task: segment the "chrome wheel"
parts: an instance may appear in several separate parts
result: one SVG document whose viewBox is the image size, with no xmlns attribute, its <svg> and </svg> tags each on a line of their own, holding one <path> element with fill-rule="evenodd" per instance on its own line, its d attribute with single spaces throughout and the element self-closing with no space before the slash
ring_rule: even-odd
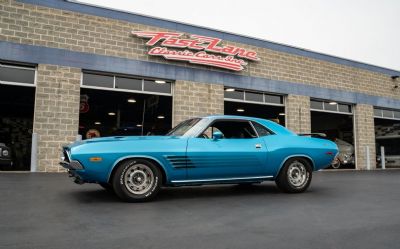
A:
<svg viewBox="0 0 400 249">
<path fill-rule="evenodd" d="M 144 164 L 133 164 L 128 167 L 125 172 L 124 179 L 124 184 L 127 190 L 132 193 L 138 195 L 144 194 L 145 193 L 150 190 L 154 182 L 154 176 L 153 172 L 150 167 Z"/>
<path fill-rule="evenodd" d="M 297 188 L 300 188 L 306 184 L 308 179 L 308 173 L 306 168 L 304 164 L 298 161 L 293 161 L 289 166 L 287 172 L 288 180 L 290 183 L 292 185 Z"/>
</svg>

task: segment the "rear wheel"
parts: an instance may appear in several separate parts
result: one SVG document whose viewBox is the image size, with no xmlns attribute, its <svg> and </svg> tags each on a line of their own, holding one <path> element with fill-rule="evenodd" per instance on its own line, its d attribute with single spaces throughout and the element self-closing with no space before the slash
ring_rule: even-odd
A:
<svg viewBox="0 0 400 249">
<path fill-rule="evenodd" d="M 297 193 L 304 192 L 309 186 L 311 182 L 312 176 L 312 170 L 311 166 L 308 161 L 302 158 L 291 158 L 286 161 L 281 171 L 275 181 L 277 185 L 282 191 L 290 193 Z"/>
<path fill-rule="evenodd" d="M 159 190 L 161 186 L 162 179 L 161 178 L 162 176 L 159 168 L 151 162 L 147 160 L 141 159 L 134 159 L 126 161 L 119 166 L 116 171 L 112 180 L 112 185 L 114 190 L 118 197 L 126 201 L 131 202 L 139 202 L 148 201 L 155 197 Z"/>
</svg>

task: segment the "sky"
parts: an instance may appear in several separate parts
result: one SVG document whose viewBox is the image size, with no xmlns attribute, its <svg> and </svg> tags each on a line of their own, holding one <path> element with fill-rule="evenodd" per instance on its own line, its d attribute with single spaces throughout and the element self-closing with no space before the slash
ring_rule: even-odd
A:
<svg viewBox="0 0 400 249">
<path fill-rule="evenodd" d="M 210 0 L 192 1 L 166 0 L 79 0 L 82 2 L 156 17 L 226 31 L 310 50 L 400 71 L 400 0 L 395 0 L 291 0 Z"/>
</svg>

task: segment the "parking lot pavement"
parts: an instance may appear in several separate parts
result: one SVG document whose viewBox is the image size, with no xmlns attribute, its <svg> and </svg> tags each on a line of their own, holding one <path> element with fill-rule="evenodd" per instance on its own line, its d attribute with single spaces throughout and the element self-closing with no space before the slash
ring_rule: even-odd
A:
<svg viewBox="0 0 400 249">
<path fill-rule="evenodd" d="M 110 248 L 205 248 L 209 249 L 222 248 L 304 248 L 308 249 L 345 248 L 400 248 L 400 170 L 384 171 L 360 172 L 353 171 L 327 172 L 316 172 L 310 190 L 302 194 L 285 194 L 278 191 L 273 182 L 244 187 L 233 185 L 170 188 L 162 190 L 155 202 L 131 204 L 123 203 L 96 184 L 87 184 L 80 186 L 72 183 L 65 174 L 28 173 L 24 174 L 0 173 L 0 248 L 50 248 Z"/>
</svg>

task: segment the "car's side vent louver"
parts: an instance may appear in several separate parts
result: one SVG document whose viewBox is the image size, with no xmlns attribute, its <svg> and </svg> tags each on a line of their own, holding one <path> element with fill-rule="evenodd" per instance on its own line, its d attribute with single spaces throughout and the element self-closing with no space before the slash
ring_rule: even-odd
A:
<svg viewBox="0 0 400 249">
<path fill-rule="evenodd" d="M 187 156 L 182 156 L 168 155 L 164 157 L 168 160 L 174 168 L 193 168 L 194 166 L 194 165 Z"/>
</svg>

